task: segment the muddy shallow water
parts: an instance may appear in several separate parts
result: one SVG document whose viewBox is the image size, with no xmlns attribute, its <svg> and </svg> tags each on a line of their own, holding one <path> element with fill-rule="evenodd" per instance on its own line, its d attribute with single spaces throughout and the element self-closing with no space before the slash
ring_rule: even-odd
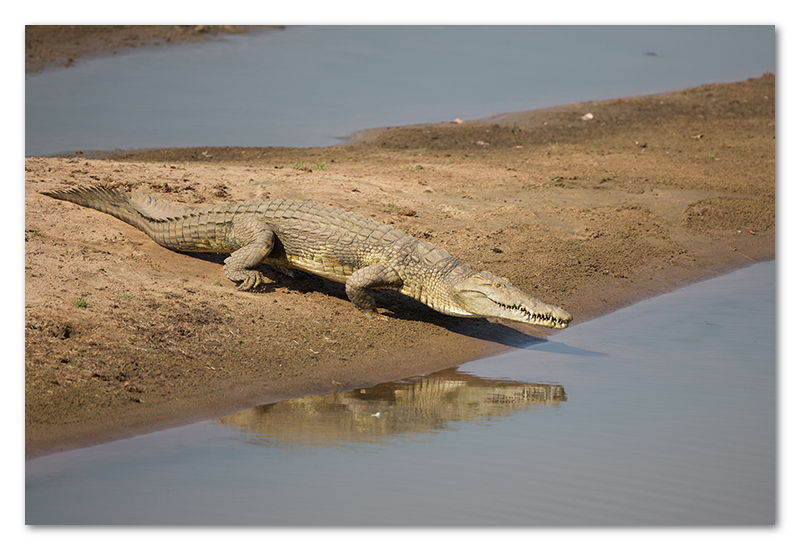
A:
<svg viewBox="0 0 800 550">
<path fill-rule="evenodd" d="M 220 419 L 27 461 L 26 477 L 26 523 L 43 524 L 470 525 L 767 525 L 775 523 L 776 465 L 775 264 L 770 261 L 658 297 L 582 324 L 532 347 L 426 376 L 366 389 L 291 400 L 244 411 Z"/>
<path fill-rule="evenodd" d="M 310 147 L 337 145 L 342 137 L 367 128 L 484 117 L 501 113 L 586 101 L 655 93 L 713 82 L 732 82 L 775 70 L 775 32 L 772 26 L 307 26 L 272 32 L 229 36 L 201 45 L 143 48 L 134 55 L 119 55 L 78 61 L 74 66 L 29 76 L 26 81 L 26 156 L 41 155 L 67 151 L 199 146 L 255 146 Z"/>
</svg>

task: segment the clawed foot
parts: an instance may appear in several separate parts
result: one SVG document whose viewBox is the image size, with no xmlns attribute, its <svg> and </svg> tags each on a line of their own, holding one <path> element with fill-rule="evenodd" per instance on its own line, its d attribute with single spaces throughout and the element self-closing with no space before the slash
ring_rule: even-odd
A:
<svg viewBox="0 0 800 550">
<path fill-rule="evenodd" d="M 262 274 L 257 271 L 249 271 L 245 273 L 245 276 L 241 283 L 237 286 L 237 290 L 243 291 L 256 290 L 264 284 L 264 280 Z"/>
<path fill-rule="evenodd" d="M 371 319 L 384 321 L 388 322 L 389 318 L 385 315 L 381 314 L 376 310 L 362 310 L 362 313 L 367 317 Z"/>
</svg>

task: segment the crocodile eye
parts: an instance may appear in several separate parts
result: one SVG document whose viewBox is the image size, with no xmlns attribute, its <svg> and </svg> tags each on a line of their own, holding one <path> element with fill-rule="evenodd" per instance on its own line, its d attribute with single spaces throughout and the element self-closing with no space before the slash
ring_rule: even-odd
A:
<svg viewBox="0 0 800 550">
<path fill-rule="evenodd" d="M 494 285 L 497 289 L 498 288 L 502 287 L 502 284 L 498 282 L 495 282 Z"/>
</svg>

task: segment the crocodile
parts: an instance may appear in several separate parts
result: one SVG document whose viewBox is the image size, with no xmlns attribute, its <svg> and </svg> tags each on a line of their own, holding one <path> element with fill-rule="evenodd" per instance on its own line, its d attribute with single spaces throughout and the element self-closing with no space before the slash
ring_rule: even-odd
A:
<svg viewBox="0 0 800 550">
<path fill-rule="evenodd" d="M 107 213 L 139 229 L 160 245 L 174 251 L 191 252 L 231 253 L 224 261 L 224 274 L 243 291 L 258 289 L 266 282 L 257 267 L 263 263 L 278 269 L 303 271 L 344 284 L 347 296 L 355 307 L 369 315 L 377 315 L 376 302 L 369 289 L 393 289 L 449 316 L 494 318 L 554 328 L 566 328 L 573 318 L 566 310 L 529 296 L 506 279 L 485 271 L 475 270 L 440 248 L 412 237 L 398 229 L 358 214 L 308 201 L 275 199 L 222 203 L 209 206 L 179 206 L 135 190 L 129 193 L 118 187 L 74 187 L 69 189 L 46 191 L 42 194 Z"/>
</svg>

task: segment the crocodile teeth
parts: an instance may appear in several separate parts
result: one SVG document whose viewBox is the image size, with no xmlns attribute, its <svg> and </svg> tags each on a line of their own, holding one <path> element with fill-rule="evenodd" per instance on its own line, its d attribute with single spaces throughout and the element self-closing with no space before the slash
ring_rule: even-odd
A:
<svg viewBox="0 0 800 550">
<path fill-rule="evenodd" d="M 560 328 L 568 326 L 568 324 L 562 320 L 554 317 L 551 315 L 546 315 L 534 313 L 519 305 L 514 305 L 512 306 L 498 302 L 494 302 L 504 309 L 517 311 L 522 313 L 526 316 L 528 320 L 534 320 Z"/>
</svg>

